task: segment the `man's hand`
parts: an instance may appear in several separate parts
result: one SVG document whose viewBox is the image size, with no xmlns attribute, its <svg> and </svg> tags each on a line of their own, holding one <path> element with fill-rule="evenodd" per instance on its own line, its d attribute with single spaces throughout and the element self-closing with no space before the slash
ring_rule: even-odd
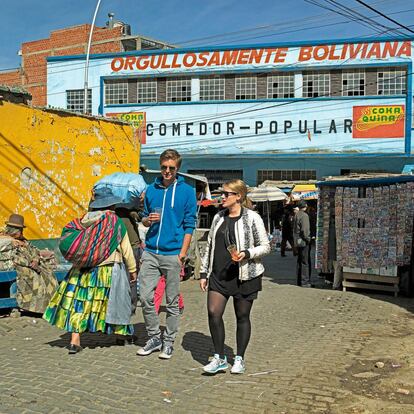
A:
<svg viewBox="0 0 414 414">
<path fill-rule="evenodd" d="M 130 277 L 130 282 L 131 284 L 135 282 L 136 282 L 137 278 L 137 272 L 133 272 L 131 273 L 131 272 L 129 273 Z"/>
<path fill-rule="evenodd" d="M 200 279 L 200 287 L 203 292 L 206 292 L 207 290 L 208 283 L 207 279 Z"/>
<path fill-rule="evenodd" d="M 183 266 L 185 263 L 186 259 L 186 255 L 180 253 L 178 256 L 178 260 L 181 266 Z"/>
</svg>

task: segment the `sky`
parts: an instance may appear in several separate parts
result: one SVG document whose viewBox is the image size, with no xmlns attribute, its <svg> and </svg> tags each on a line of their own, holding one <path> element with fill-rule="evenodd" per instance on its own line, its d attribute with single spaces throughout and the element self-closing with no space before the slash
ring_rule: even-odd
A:
<svg viewBox="0 0 414 414">
<path fill-rule="evenodd" d="M 115 13 L 115 18 L 131 25 L 132 34 L 141 34 L 184 47 L 191 47 L 217 45 L 276 43 L 360 37 L 369 37 L 410 33 L 353 0 L 167 0 L 151 0 L 146 2 L 137 0 L 102 0 L 96 22 L 97 26 L 105 26 L 109 12 Z M 20 58 L 17 53 L 23 42 L 47 38 L 51 31 L 79 24 L 90 23 L 98 0 L 0 0 L 2 12 L 2 22 L 0 26 L 0 70 L 16 68 L 20 63 Z M 414 0 L 363 0 L 367 4 L 414 31 Z M 353 17 L 348 15 L 350 10 L 359 15 Z M 341 5 L 347 8 L 340 10 Z"/>
</svg>

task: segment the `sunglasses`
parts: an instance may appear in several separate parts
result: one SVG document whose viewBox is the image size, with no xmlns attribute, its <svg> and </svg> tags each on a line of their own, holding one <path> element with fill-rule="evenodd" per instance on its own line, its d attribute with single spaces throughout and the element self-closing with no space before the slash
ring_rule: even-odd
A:
<svg viewBox="0 0 414 414">
<path fill-rule="evenodd" d="M 221 196 L 227 198 L 231 195 L 236 195 L 239 193 L 228 191 L 223 191 L 221 194 Z"/>
<path fill-rule="evenodd" d="M 177 169 L 176 168 L 175 166 L 169 166 L 161 165 L 161 171 L 165 171 L 169 170 L 169 171 L 173 172 Z"/>
</svg>

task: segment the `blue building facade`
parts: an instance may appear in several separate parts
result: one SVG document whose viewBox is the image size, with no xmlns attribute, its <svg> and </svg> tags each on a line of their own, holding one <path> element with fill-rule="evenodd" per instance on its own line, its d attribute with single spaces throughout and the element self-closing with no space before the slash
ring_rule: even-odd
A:
<svg viewBox="0 0 414 414">
<path fill-rule="evenodd" d="M 370 39 L 311 42 L 126 52 L 91 56 L 89 71 L 88 110 L 94 114 L 121 118 L 133 123 L 142 144 L 142 163 L 151 168 L 158 168 L 158 156 L 164 149 L 174 147 L 184 156 L 183 171 L 204 174 L 217 185 L 230 178 L 241 177 L 250 185 L 256 185 L 267 179 L 301 181 L 352 172 L 371 171 L 400 172 L 405 164 L 412 164 L 412 40 L 405 38 Z M 81 112 L 84 104 L 83 79 L 85 56 L 48 57 L 48 105 Z"/>
</svg>

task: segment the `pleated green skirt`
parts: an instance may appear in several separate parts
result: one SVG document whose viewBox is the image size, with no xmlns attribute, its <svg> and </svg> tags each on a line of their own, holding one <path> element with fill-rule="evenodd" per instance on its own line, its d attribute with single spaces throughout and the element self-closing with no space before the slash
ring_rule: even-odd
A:
<svg viewBox="0 0 414 414">
<path fill-rule="evenodd" d="M 76 269 L 72 268 L 66 277 L 61 283 L 50 301 L 48 306 L 42 317 L 51 324 L 68 332 L 82 333 L 83 332 L 101 332 L 109 334 L 112 333 L 123 335 L 133 335 L 133 325 L 119 325 L 107 324 L 105 320 L 111 284 L 113 265 L 105 265 L 89 269 Z"/>
</svg>

